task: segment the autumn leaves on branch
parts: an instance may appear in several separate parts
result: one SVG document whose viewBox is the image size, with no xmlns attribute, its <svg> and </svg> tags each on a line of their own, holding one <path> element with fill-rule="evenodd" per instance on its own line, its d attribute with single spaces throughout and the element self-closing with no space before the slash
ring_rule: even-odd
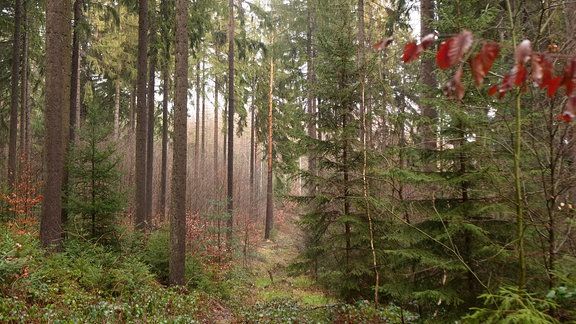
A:
<svg viewBox="0 0 576 324">
<path fill-rule="evenodd" d="M 508 74 L 504 75 L 500 84 L 491 86 L 488 93 L 492 96 L 497 94 L 500 99 L 514 87 L 518 87 L 523 91 L 526 87 L 526 81 L 532 80 L 534 86 L 541 89 L 547 89 L 547 95 L 552 98 L 561 87 L 565 87 L 567 99 L 563 113 L 559 115 L 559 119 L 569 122 L 576 117 L 576 95 L 574 88 L 576 81 L 576 58 L 572 57 L 568 59 L 563 74 L 555 76 L 553 63 L 549 59 L 558 55 L 549 52 L 545 53 L 533 51 L 529 40 L 523 40 L 514 50 L 514 65 Z M 473 79 L 478 87 L 482 84 L 484 79 L 491 69 L 500 51 L 500 44 L 494 41 L 486 40 L 480 40 L 476 46 L 482 46 L 475 56 L 464 57 L 475 44 L 472 32 L 463 29 L 463 31 L 442 42 L 436 55 L 436 63 L 440 69 L 447 69 L 459 63 L 454 75 L 444 88 L 446 95 L 462 100 L 465 94 L 465 89 L 462 83 L 463 68 L 466 60 L 469 64 Z M 435 40 L 435 34 L 428 34 L 421 39 L 420 43 L 414 41 L 404 45 L 402 61 L 408 63 L 416 60 L 420 54 L 429 48 Z M 374 50 L 383 50 L 390 45 L 393 39 L 387 38 L 374 44 Z"/>
</svg>

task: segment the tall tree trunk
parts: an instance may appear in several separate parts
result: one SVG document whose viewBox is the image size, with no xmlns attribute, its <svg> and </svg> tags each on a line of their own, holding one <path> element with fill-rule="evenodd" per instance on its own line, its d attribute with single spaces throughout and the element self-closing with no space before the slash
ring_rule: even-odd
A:
<svg viewBox="0 0 576 324">
<path fill-rule="evenodd" d="M 129 109 L 129 133 L 130 135 L 134 134 L 136 127 L 135 128 L 136 120 L 136 102 L 137 84 L 134 84 L 130 92 Z"/>
<path fill-rule="evenodd" d="M 435 131 L 433 127 L 437 114 L 437 113 L 434 107 L 423 102 L 419 103 L 420 104 L 424 118 L 424 122 L 422 128 L 423 148 L 428 151 L 433 151 L 437 148 Z M 420 33 L 422 37 L 434 32 L 431 23 L 434 19 L 434 0 L 421 0 L 420 5 L 421 21 L 420 19 L 421 28 Z M 436 82 L 433 74 L 434 66 L 434 62 L 432 58 L 423 57 L 421 61 L 420 72 L 421 76 L 421 80 L 427 90 L 432 89 L 436 87 Z M 424 167 L 425 171 L 432 171 L 432 167 L 433 163 L 429 163 L 425 162 Z M 422 97 L 426 97 L 425 93 Z"/>
<path fill-rule="evenodd" d="M 83 17 L 82 9 L 83 5 L 83 0 L 75 0 L 73 9 L 74 11 L 73 36 L 72 45 L 72 67 L 70 101 L 71 108 L 70 111 L 70 141 L 74 142 L 76 139 L 77 119 L 80 109 L 80 48 L 79 31 L 81 27 L 81 21 Z"/>
<path fill-rule="evenodd" d="M 200 172 L 199 168 L 200 162 L 200 108 L 201 103 L 200 84 L 200 68 L 201 66 L 198 60 L 195 70 L 196 74 L 195 82 L 196 86 L 195 99 L 195 127 L 194 150 L 194 182 L 199 183 Z M 192 211 L 194 213 L 198 212 L 199 202 L 200 200 L 198 196 L 201 189 L 195 186 L 194 191 L 194 197 L 192 198 L 192 202 L 193 206 Z"/>
<path fill-rule="evenodd" d="M 219 151 L 219 138 L 220 134 L 219 127 L 219 108 L 218 104 L 219 100 L 218 96 L 219 94 L 219 79 L 216 75 L 214 83 L 214 122 L 213 135 L 214 139 L 213 146 L 213 160 L 214 186 L 216 193 L 220 192 L 219 187 L 219 157 L 218 159 Z M 218 56 L 218 47 L 216 53 Z M 219 199 L 216 195 L 215 199 Z"/>
<path fill-rule="evenodd" d="M 136 176 L 135 183 L 135 203 L 136 207 L 135 214 L 135 222 L 134 227 L 140 231 L 145 231 L 147 226 L 146 221 L 146 169 L 147 125 L 147 107 L 146 103 L 147 85 L 147 60 L 148 38 L 148 0 L 139 0 L 139 16 L 138 39 L 138 61 L 137 84 L 137 123 L 136 127 L 135 168 Z"/>
<path fill-rule="evenodd" d="M 266 211 L 265 222 L 265 230 L 264 239 L 270 239 L 270 234 L 273 227 L 274 214 L 273 205 L 274 194 L 273 191 L 273 165 L 272 161 L 273 151 L 273 98 L 274 76 L 274 60 L 273 53 L 270 62 L 270 69 L 269 92 L 269 100 L 268 123 L 268 152 L 267 160 L 268 158 L 267 189 Z"/>
<path fill-rule="evenodd" d="M 364 90 L 366 81 L 366 69 L 364 60 L 365 38 L 364 8 L 364 0 L 357 0 L 357 40 L 358 44 L 357 55 L 358 73 L 361 86 Z M 359 103 L 359 112 L 360 116 L 366 116 L 365 107 L 365 103 L 362 99 Z M 365 124 L 361 122 L 359 138 L 362 139 L 364 138 L 365 128 Z"/>
<path fill-rule="evenodd" d="M 219 138 L 220 134 L 219 123 L 219 96 L 220 80 L 218 76 L 219 75 L 215 75 L 214 84 L 214 116 L 213 139 L 213 181 L 214 195 L 213 197 L 214 201 L 218 201 L 220 198 L 221 189 L 220 191 L 220 180 L 219 173 L 220 175 L 219 156 Z M 218 65 L 221 51 L 220 50 L 220 43 L 216 39 L 215 46 L 215 55 Z M 220 248 L 220 229 L 218 226 L 218 248 Z M 215 206 L 217 215 L 220 212 L 218 203 Z"/>
<path fill-rule="evenodd" d="M 120 93 L 121 87 L 120 80 L 119 78 L 115 80 L 114 85 L 115 89 L 114 102 L 114 114 L 113 118 L 114 118 L 113 134 L 115 139 L 119 139 L 120 135 L 120 125 L 119 127 L 120 121 Z"/>
<path fill-rule="evenodd" d="M 62 67 L 63 71 L 63 100 L 61 116 L 62 120 L 62 142 L 64 155 L 63 159 L 62 188 L 63 195 L 62 202 L 62 213 L 61 211 L 62 224 L 66 225 L 68 217 L 67 208 L 66 208 L 68 196 L 67 192 L 69 179 L 68 169 L 66 165 L 67 163 L 70 146 L 70 121 L 71 101 L 72 59 L 72 31 L 68 23 L 72 20 L 72 3 L 69 1 L 64 1 L 65 6 L 64 9 L 64 18 L 68 25 L 64 28 L 63 39 L 63 46 L 60 50 L 61 55 L 63 56 L 64 64 Z"/>
<path fill-rule="evenodd" d="M 224 99 L 224 109 L 222 117 L 223 125 L 222 124 L 223 130 L 223 141 L 222 160 L 224 164 L 223 167 L 224 168 L 223 173 L 226 173 L 227 161 L 228 135 L 228 101 L 227 94 Z M 227 92 L 227 83 L 224 84 L 225 88 L 223 92 Z"/>
<path fill-rule="evenodd" d="M 307 93 L 307 112 L 309 116 L 308 135 L 313 140 L 317 139 L 316 124 L 316 111 L 315 103 L 316 101 L 312 90 L 312 86 L 314 82 L 314 64 L 313 35 L 314 31 L 313 20 L 313 9 L 310 0 L 308 0 L 307 19 L 307 82 L 308 86 Z M 316 175 L 317 171 L 316 162 L 316 157 L 312 152 L 308 156 L 308 169 L 311 175 Z M 313 185 L 308 190 L 310 195 L 315 189 Z"/>
<path fill-rule="evenodd" d="M 343 178 L 343 182 L 344 190 L 343 194 L 344 204 L 344 217 L 350 217 L 350 191 L 349 164 L 349 141 L 346 129 L 348 126 L 348 117 L 349 111 L 346 107 L 344 113 L 342 116 L 342 126 L 344 139 L 343 144 L 342 156 Z M 350 262 L 351 256 L 351 223 L 347 220 L 344 225 L 345 229 L 345 268 L 346 276 L 349 276 L 351 271 L 351 266 Z"/>
<path fill-rule="evenodd" d="M 113 135 L 115 140 L 118 140 L 120 137 L 120 99 L 121 84 L 120 80 L 121 80 L 119 76 L 117 76 L 115 81 L 114 83 L 115 91 L 114 102 L 113 131 Z M 118 8 L 118 5 L 116 5 L 116 8 Z"/>
<path fill-rule="evenodd" d="M 146 206 L 145 223 L 147 227 L 151 227 L 153 213 L 152 209 L 153 195 L 153 161 L 154 139 L 154 126 L 155 104 L 155 76 L 157 59 L 156 40 L 156 33 L 157 29 L 156 24 L 156 1 L 152 0 L 149 4 L 151 7 L 149 13 L 149 66 L 148 77 L 147 100 L 147 132 L 146 141 L 147 145 L 146 152 Z"/>
<path fill-rule="evenodd" d="M 200 153 L 201 160 L 201 164 L 200 168 L 203 175 L 205 171 L 205 164 L 206 146 L 205 148 L 206 140 L 205 128 L 206 116 L 206 104 L 205 81 L 205 64 L 203 59 L 202 63 L 201 88 L 200 86 L 201 91 L 201 104 L 202 108 L 201 115 L 201 155 Z"/>
<path fill-rule="evenodd" d="M 61 51 L 66 47 L 64 43 L 66 39 L 65 35 L 68 24 L 65 2 L 53 0 L 46 3 L 46 20 L 45 95 L 45 108 L 44 112 L 45 122 L 45 181 L 40 226 L 40 239 L 42 247 L 52 251 L 60 251 L 62 246 L 62 221 L 61 217 L 62 205 L 62 197 L 61 192 L 64 161 L 64 149 L 62 133 L 62 117 L 64 101 L 64 72 L 62 68 L 66 62 Z"/>
<path fill-rule="evenodd" d="M 15 0 L 15 6 L 14 29 L 13 37 L 12 52 L 11 91 L 10 121 L 9 132 L 8 172 L 8 185 L 12 190 L 15 186 L 16 179 L 17 153 L 17 146 L 18 136 L 17 132 L 18 126 L 18 112 L 19 90 L 19 83 L 20 79 L 19 75 L 20 65 L 21 29 L 22 11 L 22 0 Z"/>
<path fill-rule="evenodd" d="M 186 237 L 186 191 L 187 169 L 187 99 L 188 77 L 188 52 L 187 19 L 188 15 L 187 0 L 176 0 L 176 38 L 175 73 L 174 131 L 173 169 L 172 178 L 172 199 L 170 211 L 170 248 L 169 271 L 169 285 L 185 285 L 185 259 Z"/>
<path fill-rule="evenodd" d="M 20 120 L 20 155 L 25 159 L 21 162 L 28 166 L 30 160 L 31 150 L 30 119 L 30 107 L 28 99 L 29 94 L 30 84 L 28 76 L 29 46 L 27 10 L 27 1 L 25 0 L 23 4 L 22 17 L 22 25 L 23 29 L 22 34 L 22 60 L 20 104 L 21 115 Z"/>
<path fill-rule="evenodd" d="M 162 140 L 161 173 L 160 204 L 159 202 L 160 218 L 160 225 L 164 222 L 166 214 L 167 169 L 167 160 L 168 138 L 168 105 L 169 101 L 168 97 L 169 93 L 169 59 L 170 53 L 169 49 L 170 45 L 166 44 L 166 60 L 162 70 L 163 76 L 163 91 L 162 114 Z"/>
<path fill-rule="evenodd" d="M 213 146 L 213 174 L 214 201 L 218 201 L 221 196 L 220 181 L 219 172 L 220 172 L 218 155 L 219 157 L 219 138 L 220 134 L 219 125 L 219 109 L 218 105 L 219 99 L 219 87 L 220 85 L 218 76 L 215 76 L 214 87 L 214 124 L 213 135 L 214 139 Z M 218 216 L 217 219 L 217 246 L 219 253 L 221 250 L 221 218 Z M 214 207 L 215 209 L 215 214 L 220 215 L 220 206 L 217 202 Z M 220 53 L 220 49 L 218 44 L 216 44 L 215 49 L 215 54 L 218 59 Z"/>
<path fill-rule="evenodd" d="M 228 37 L 228 43 L 229 47 L 228 56 L 228 131 L 227 166 L 227 200 L 228 224 L 227 238 L 230 243 L 233 233 L 233 191 L 234 151 L 234 105 L 235 101 L 234 90 L 234 0 L 229 0 L 229 14 Z"/>
<path fill-rule="evenodd" d="M 255 92 L 257 91 L 252 91 L 251 109 L 250 130 L 250 150 L 249 173 L 250 195 L 250 212 L 252 215 L 253 219 L 257 219 L 256 215 L 257 213 L 257 207 L 255 201 L 255 157 L 256 150 L 255 131 Z M 256 88 L 257 79 L 255 77 L 253 84 Z"/>
</svg>

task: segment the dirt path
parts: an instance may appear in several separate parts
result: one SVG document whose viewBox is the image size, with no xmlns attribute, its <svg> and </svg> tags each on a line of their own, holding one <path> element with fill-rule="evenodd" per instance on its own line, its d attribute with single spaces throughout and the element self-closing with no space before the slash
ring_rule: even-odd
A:
<svg viewBox="0 0 576 324">
<path fill-rule="evenodd" d="M 271 240 L 259 240 L 252 250 L 247 266 L 249 274 L 249 281 L 240 302 L 243 312 L 258 309 L 265 309 L 269 304 L 279 300 L 290 302 L 307 307 L 323 306 L 331 301 L 314 283 L 312 279 L 304 275 L 292 276 L 288 273 L 288 267 L 298 255 L 303 241 L 302 235 L 295 222 L 298 216 L 278 209 L 275 215 L 275 226 Z M 234 314 L 238 305 L 228 307 L 221 305 L 214 306 L 216 323 L 239 323 L 238 314 Z"/>
<path fill-rule="evenodd" d="M 296 276 L 291 276 L 288 272 L 290 265 L 299 254 L 304 241 L 300 230 L 295 223 L 298 216 L 292 213 L 285 212 L 284 210 L 277 210 L 275 216 L 276 220 L 275 227 L 271 240 L 263 241 L 257 246 L 255 256 L 250 266 L 257 279 L 254 283 L 258 293 L 258 299 L 261 301 L 269 301 L 275 298 L 288 298 L 300 304 L 314 306 L 323 305 L 328 302 L 327 298 L 324 294 L 314 283 L 312 279 L 307 276 L 302 275 Z"/>
</svg>

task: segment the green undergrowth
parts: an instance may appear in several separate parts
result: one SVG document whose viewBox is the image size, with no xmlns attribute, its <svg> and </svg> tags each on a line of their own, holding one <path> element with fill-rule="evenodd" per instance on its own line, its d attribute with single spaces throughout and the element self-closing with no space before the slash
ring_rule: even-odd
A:
<svg viewBox="0 0 576 324">
<path fill-rule="evenodd" d="M 298 255 L 298 233 L 289 221 L 278 225 L 278 229 L 271 240 L 259 243 L 255 250 L 245 270 L 236 280 L 244 283 L 235 285 L 236 289 L 234 294 L 239 297 L 235 300 L 230 300 L 227 304 L 234 314 L 237 322 L 244 323 L 408 323 L 415 322 L 417 317 L 392 305 L 376 308 L 373 303 L 366 301 L 361 301 L 351 304 L 346 304 L 332 296 L 330 292 L 323 289 L 308 275 L 295 275 L 289 270 L 292 260 Z"/>
<path fill-rule="evenodd" d="M 113 250 L 97 244 L 74 238 L 67 238 L 63 252 L 46 256 L 38 246 L 37 231 L 29 228 L 21 228 L 15 223 L 4 223 L 0 229 L 0 322 L 5 323 L 40 322 L 53 323 L 124 323 L 128 322 L 171 323 L 191 323 L 209 320 L 213 314 L 210 306 L 217 302 L 215 298 L 197 289 L 190 287 L 168 288 L 159 283 L 149 264 L 143 261 L 143 255 L 130 250 L 123 251 Z"/>
<path fill-rule="evenodd" d="M 187 259 L 186 287 L 172 288 L 166 286 L 168 267 L 168 234 L 162 231 L 154 232 L 145 239 L 128 230 L 120 233 L 121 241 L 113 247 L 108 247 L 71 235 L 66 239 L 62 252 L 46 256 L 39 246 L 38 225 L 33 222 L 12 221 L 0 224 L 0 323 L 334 323 L 371 323 L 376 322 L 395 323 L 410 322 L 411 317 L 392 306 L 375 309 L 371 303 L 362 300 L 350 306 L 335 299 L 316 285 L 311 277 L 303 275 L 292 276 L 286 271 L 295 253 L 295 245 L 289 234 L 279 233 L 275 241 L 260 242 L 245 266 L 234 265 L 225 271 L 220 271 L 201 256 L 190 254 Z"/>
</svg>

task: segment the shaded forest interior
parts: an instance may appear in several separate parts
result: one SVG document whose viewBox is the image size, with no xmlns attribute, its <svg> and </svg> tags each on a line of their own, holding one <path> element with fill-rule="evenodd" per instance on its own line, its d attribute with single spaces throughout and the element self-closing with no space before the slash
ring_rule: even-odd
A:
<svg viewBox="0 0 576 324">
<path fill-rule="evenodd" d="M 576 0 L 403 1 L 399 0 L 194 0 L 87 0 L 47 1 L 17 0 L 0 2 L 0 212 L 0 321 L 5 322 L 291 322 L 384 322 L 547 323 L 576 322 L 576 171 L 576 91 Z"/>
</svg>

